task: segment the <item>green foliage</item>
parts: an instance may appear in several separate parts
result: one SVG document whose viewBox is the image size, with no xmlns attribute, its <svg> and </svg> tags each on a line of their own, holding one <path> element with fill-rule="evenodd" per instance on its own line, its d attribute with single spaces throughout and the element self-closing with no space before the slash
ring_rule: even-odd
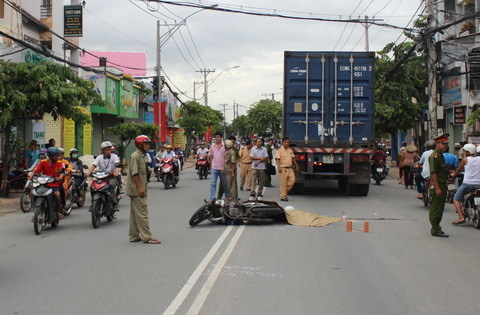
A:
<svg viewBox="0 0 480 315">
<path fill-rule="evenodd" d="M 279 134 L 280 130 L 280 125 L 282 114 L 282 110 L 283 108 L 281 103 L 277 101 L 273 102 L 270 100 L 262 100 L 250 108 L 247 114 L 248 122 L 248 126 L 251 132 L 261 135 L 268 133 Z"/>
<path fill-rule="evenodd" d="M 239 135 L 242 138 L 248 137 L 252 132 L 252 128 L 250 125 L 250 123 L 247 115 L 241 115 L 236 118 L 232 121 L 231 128 L 232 132 Z"/>
<path fill-rule="evenodd" d="M 104 104 L 101 98 L 93 89 L 94 85 L 90 81 L 81 79 L 69 68 L 57 63 L 47 62 L 35 65 L 28 63 L 14 63 L 0 59 L 0 133 L 4 139 L 5 147 L 2 158 L 3 169 L 9 169 L 9 162 L 11 154 L 11 139 L 13 139 L 12 128 L 20 121 L 49 113 L 56 119 L 60 116 L 73 120 L 78 124 L 90 123 L 90 116 L 82 111 L 78 106 L 91 104 L 93 102 L 100 105 Z M 6 171 L 0 181 L 2 189 L 2 195 L 6 195 Z"/>
<path fill-rule="evenodd" d="M 406 42 L 396 46 L 392 43 L 386 45 L 384 49 L 378 53 L 376 60 L 376 67 L 375 109 L 376 107 L 375 120 L 376 136 L 380 137 L 386 134 L 392 134 L 399 130 L 405 131 L 413 127 L 416 119 L 420 119 L 422 115 L 422 111 L 427 107 L 428 98 L 425 92 L 427 85 L 426 58 L 415 53 L 411 54 L 401 66 L 397 68 L 395 72 L 391 73 L 397 61 L 405 57 L 413 44 L 412 42 Z"/>
<path fill-rule="evenodd" d="M 479 120 L 480 122 L 480 109 L 476 109 L 478 110 L 473 111 L 469 116 L 467 120 L 467 124 L 468 126 L 472 126 L 476 124 Z"/>
<path fill-rule="evenodd" d="M 114 134 L 119 136 L 121 143 L 118 147 L 118 150 L 121 156 L 125 156 L 125 150 L 131 142 L 135 138 L 140 135 L 145 135 L 149 137 L 153 140 L 157 134 L 158 126 L 153 124 L 147 123 L 143 123 L 129 122 L 127 123 L 119 124 L 115 126 L 107 128 Z"/>
<path fill-rule="evenodd" d="M 217 110 L 213 110 L 212 108 L 201 105 L 198 102 L 190 101 L 185 103 L 180 106 L 180 114 L 181 118 L 176 121 L 184 130 L 188 140 L 189 140 L 195 137 L 198 137 L 207 131 L 207 127 L 211 126 L 213 130 L 219 129 L 223 120 L 223 116 L 221 112 Z"/>
<path fill-rule="evenodd" d="M 18 121 L 32 117 L 49 113 L 56 119 L 61 116 L 71 119 L 80 124 L 90 122 L 90 117 L 75 106 L 90 104 L 93 100 L 98 104 L 103 104 L 102 100 L 94 91 L 92 82 L 79 78 L 71 69 L 56 63 L 47 62 L 36 65 L 25 63 L 16 63 L 0 60 L 0 130 L 8 129 Z"/>
</svg>

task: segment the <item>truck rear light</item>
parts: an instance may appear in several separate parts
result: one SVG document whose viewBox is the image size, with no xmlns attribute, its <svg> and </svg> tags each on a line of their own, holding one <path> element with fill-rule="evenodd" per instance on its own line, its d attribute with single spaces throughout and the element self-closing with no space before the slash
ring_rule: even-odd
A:
<svg viewBox="0 0 480 315">
<path fill-rule="evenodd" d="M 314 162 L 314 165 L 317 166 L 321 166 L 324 164 L 321 162 Z"/>
<path fill-rule="evenodd" d="M 351 158 L 351 162 L 368 162 L 370 159 L 369 155 L 352 155 Z"/>
<path fill-rule="evenodd" d="M 306 154 L 297 154 L 296 156 L 296 160 L 305 161 L 306 159 Z"/>
</svg>

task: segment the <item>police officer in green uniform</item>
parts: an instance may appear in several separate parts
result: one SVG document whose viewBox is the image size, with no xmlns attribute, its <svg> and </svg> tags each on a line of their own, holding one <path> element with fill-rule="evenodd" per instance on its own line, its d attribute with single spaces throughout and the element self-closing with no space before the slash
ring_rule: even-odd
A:
<svg viewBox="0 0 480 315">
<path fill-rule="evenodd" d="M 431 232 L 432 236 L 439 237 L 449 237 L 449 235 L 443 232 L 440 226 L 443 214 L 447 192 L 447 184 L 448 174 L 446 165 L 443 154 L 447 150 L 449 133 L 446 133 L 434 139 L 436 143 L 436 148 L 429 157 L 429 163 L 431 176 L 430 193 L 432 200 L 429 210 L 429 219 L 432 227 Z"/>
<path fill-rule="evenodd" d="M 135 242 L 142 241 L 148 244 L 160 244 L 161 242 L 152 237 L 149 225 L 147 193 L 147 164 L 146 153 L 150 148 L 151 140 L 146 135 L 141 135 L 136 137 L 134 142 L 137 149 L 134 153 L 131 154 L 128 170 L 127 185 L 127 189 L 126 194 L 131 198 L 130 207 L 130 219 L 129 238 L 130 242 Z"/>
</svg>

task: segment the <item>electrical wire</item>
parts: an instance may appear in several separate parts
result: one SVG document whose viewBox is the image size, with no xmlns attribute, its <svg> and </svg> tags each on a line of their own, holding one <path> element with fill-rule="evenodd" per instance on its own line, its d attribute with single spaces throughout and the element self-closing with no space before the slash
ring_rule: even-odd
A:
<svg viewBox="0 0 480 315">
<path fill-rule="evenodd" d="M 19 52 L 23 51 L 27 49 L 28 48 L 24 47 L 20 49 L 15 51 L 11 51 L 7 53 L 0 55 L 0 59 L 2 57 L 4 57 L 15 54 Z"/>
<path fill-rule="evenodd" d="M 332 51 L 335 51 L 336 48 L 340 42 L 344 34 L 347 27 L 348 23 L 345 23 L 345 24 L 340 36 L 337 41 Z M 354 9 L 349 16 L 350 17 L 352 16 L 357 9 L 361 4 L 363 1 L 364 0 L 360 0 L 357 5 Z"/>
<path fill-rule="evenodd" d="M 340 51 L 343 50 L 343 49 L 348 42 L 351 36 L 357 25 L 358 24 L 354 24 L 351 31 L 348 36 L 344 43 L 340 49 Z"/>
<path fill-rule="evenodd" d="M 199 52 L 196 45 L 191 33 L 190 28 L 189 30 L 188 24 L 185 23 L 185 27 L 186 26 L 191 40 L 193 44 L 195 50 L 200 60 L 204 67 L 205 68 L 209 68 L 206 65 Z"/>
<path fill-rule="evenodd" d="M 370 6 L 373 2 L 375 0 L 371 0 L 369 4 L 362 10 L 363 11 L 359 13 L 359 16 L 361 16 Z"/>
<path fill-rule="evenodd" d="M 382 8 L 373 15 L 374 17 L 378 15 L 378 13 L 379 13 L 385 9 L 393 0 L 389 0 Z M 399 2 L 401 2 L 400 0 Z"/>
</svg>

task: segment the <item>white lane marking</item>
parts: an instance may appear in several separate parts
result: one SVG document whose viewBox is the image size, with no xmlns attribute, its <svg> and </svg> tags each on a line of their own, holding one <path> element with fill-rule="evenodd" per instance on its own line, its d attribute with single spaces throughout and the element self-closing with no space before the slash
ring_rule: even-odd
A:
<svg viewBox="0 0 480 315">
<path fill-rule="evenodd" d="M 183 303 L 205 269 L 213 258 L 217 252 L 219 248 L 223 243 L 228 235 L 232 230 L 234 226 L 228 226 L 210 250 L 189 278 L 175 298 L 164 312 L 163 315 L 173 315 Z"/>
<path fill-rule="evenodd" d="M 212 288 L 223 269 L 225 264 L 232 253 L 234 248 L 245 228 L 245 225 L 240 226 L 215 266 L 215 267 L 203 286 L 192 305 L 186 315 L 195 315 L 199 313 Z"/>
</svg>

